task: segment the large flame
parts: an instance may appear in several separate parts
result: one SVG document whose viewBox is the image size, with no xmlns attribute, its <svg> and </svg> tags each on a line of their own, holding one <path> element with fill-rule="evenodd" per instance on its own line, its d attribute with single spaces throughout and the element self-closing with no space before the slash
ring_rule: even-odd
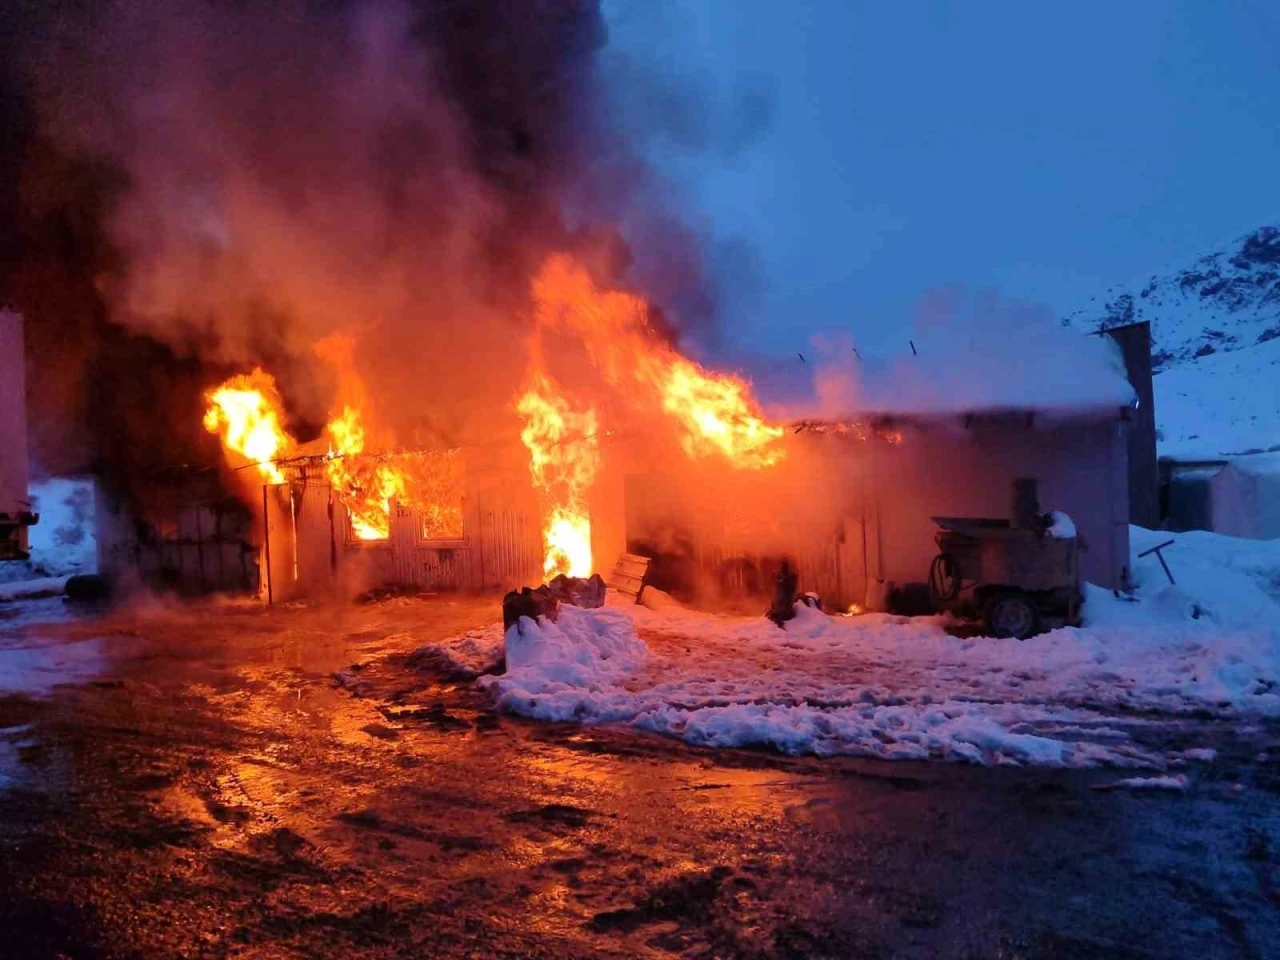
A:
<svg viewBox="0 0 1280 960">
<path fill-rule="evenodd" d="M 329 454 L 325 464 L 330 483 L 347 509 L 353 535 L 361 540 L 372 541 L 387 539 L 390 533 L 390 513 L 392 500 L 406 495 L 405 475 L 392 458 L 360 456 L 365 452 L 366 432 L 360 412 L 352 406 L 344 406 L 327 424 L 326 431 L 330 441 Z"/>
<path fill-rule="evenodd" d="M 539 322 L 543 327 L 568 329 L 581 338 L 593 362 L 611 385 L 622 390 L 636 407 L 648 408 L 655 396 L 662 409 L 679 424 L 681 444 L 689 456 L 696 458 L 719 454 L 738 468 L 764 468 L 783 459 L 782 428 L 768 424 L 762 417 L 745 381 L 730 375 L 712 373 L 679 353 L 652 330 L 647 302 L 631 293 L 599 288 L 584 267 L 565 254 L 549 257 L 532 283 Z"/>
<path fill-rule="evenodd" d="M 680 443 L 690 458 L 720 457 L 735 467 L 757 469 L 776 464 L 784 457 L 783 428 L 766 423 L 744 379 L 711 372 L 681 354 L 652 328 L 647 302 L 631 293 L 599 287 L 583 266 L 567 255 L 553 255 L 532 281 L 538 331 L 564 330 L 583 343 L 590 361 L 608 386 L 636 410 L 659 410 L 675 424 Z M 336 495 L 347 508 L 353 536 L 369 542 L 389 538 L 392 503 L 401 502 L 422 517 L 421 539 L 454 539 L 462 536 L 462 460 L 458 451 L 424 455 L 395 453 L 391 436 L 376 432 L 376 417 L 355 364 L 355 340 L 336 334 L 316 344 L 315 351 L 338 373 L 338 392 L 326 430 L 329 450 L 323 464 Z M 533 375 L 515 407 L 525 422 L 520 437 L 530 453 L 530 474 L 544 501 L 545 575 L 590 576 L 593 565 L 588 496 L 600 466 L 599 423 L 595 408 L 570 399 L 544 371 L 535 337 Z M 221 434 L 225 445 L 256 465 L 273 484 L 286 481 L 275 461 L 297 446 L 281 427 L 281 401 L 272 378 L 261 370 L 231 379 L 210 394 L 205 426 Z"/>
<path fill-rule="evenodd" d="M 384 454 L 390 443 L 375 443 L 377 456 L 368 455 L 369 432 L 365 419 L 372 412 L 367 390 L 356 368 L 356 339 L 349 334 L 340 331 L 313 344 L 313 351 L 334 370 L 338 381 L 337 403 L 325 429 L 328 440 L 328 455 L 325 466 L 330 483 L 347 510 L 352 534 L 362 541 L 384 540 L 389 538 L 391 502 L 406 495 L 405 475 L 394 459 Z"/>
<path fill-rule="evenodd" d="M 257 367 L 250 374 L 235 375 L 207 394 L 208 406 L 203 422 L 206 429 L 221 436 L 224 446 L 257 466 L 262 476 L 269 482 L 275 484 L 284 483 L 285 477 L 274 461 L 291 453 L 295 445 L 293 439 L 281 427 L 282 402 L 273 377 Z"/>
<path fill-rule="evenodd" d="M 550 504 L 544 529 L 545 548 L 544 573 L 549 578 L 560 573 L 575 577 L 586 577 L 592 573 L 591 530 L 586 496 L 600 464 L 596 414 L 593 410 L 575 411 L 545 375 L 535 373 L 531 386 L 517 401 L 517 410 L 526 421 L 520 437 L 530 452 L 530 469 L 533 482 Z"/>
</svg>

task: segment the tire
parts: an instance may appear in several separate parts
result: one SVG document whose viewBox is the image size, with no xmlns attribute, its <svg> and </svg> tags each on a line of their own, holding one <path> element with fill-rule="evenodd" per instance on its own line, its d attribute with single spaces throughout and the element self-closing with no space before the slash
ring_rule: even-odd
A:
<svg viewBox="0 0 1280 960">
<path fill-rule="evenodd" d="M 985 625 L 989 636 L 997 638 L 1015 638 L 1023 640 L 1036 634 L 1039 630 L 1039 614 L 1036 603 L 1023 592 L 1011 590 L 1006 590 L 995 593 L 986 604 L 984 615 Z"/>
</svg>

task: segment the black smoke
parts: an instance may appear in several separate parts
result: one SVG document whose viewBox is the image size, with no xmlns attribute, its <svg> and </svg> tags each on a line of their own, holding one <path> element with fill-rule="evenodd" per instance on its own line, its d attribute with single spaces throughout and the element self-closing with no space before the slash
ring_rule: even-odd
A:
<svg viewBox="0 0 1280 960">
<path fill-rule="evenodd" d="M 635 255 L 618 233 L 624 219 L 652 250 L 641 278 L 674 308 L 670 331 L 713 323 L 717 300 L 700 236 L 665 206 L 661 183 L 636 149 L 637 132 L 611 120 L 601 62 L 609 34 L 597 0 L 418 0 L 411 2 L 212 0 L 57 0 L 3 7 L 0 27 L 0 299 L 15 302 L 27 317 L 29 406 L 33 460 L 47 472 L 96 471 L 122 492 L 139 492 L 153 472 L 217 464 L 218 444 L 199 427 L 203 391 L 227 375 L 261 363 L 279 378 L 300 436 L 323 421 L 333 386 L 309 346 L 335 331 L 357 334 L 361 366 L 386 424 L 404 444 L 462 443 L 492 431 L 522 373 L 529 276 L 550 250 L 576 249 L 612 281 L 636 280 Z"/>
</svg>

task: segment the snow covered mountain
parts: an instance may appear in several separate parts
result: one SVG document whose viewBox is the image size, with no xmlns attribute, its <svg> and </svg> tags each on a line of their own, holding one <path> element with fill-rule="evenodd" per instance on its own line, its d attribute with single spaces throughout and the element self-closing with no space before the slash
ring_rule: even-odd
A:
<svg viewBox="0 0 1280 960">
<path fill-rule="evenodd" d="M 1155 376 L 1155 404 L 1160 454 L 1189 458 L 1211 458 L 1280 449 L 1280 226 L 1263 226 L 1201 257 L 1185 268 L 1158 272 L 1135 283 L 1113 288 L 1067 317 L 1070 324 L 1085 331 L 1143 321 L 1151 322 Z"/>
<path fill-rule="evenodd" d="M 1158 273 L 1135 283 L 1113 288 L 1067 317 L 1072 324 L 1085 330 L 1146 320 L 1152 323 L 1153 357 L 1157 372 L 1176 363 L 1223 352 L 1247 348 L 1280 337 L 1280 226 L 1264 226 L 1196 260 L 1187 268 Z"/>
</svg>

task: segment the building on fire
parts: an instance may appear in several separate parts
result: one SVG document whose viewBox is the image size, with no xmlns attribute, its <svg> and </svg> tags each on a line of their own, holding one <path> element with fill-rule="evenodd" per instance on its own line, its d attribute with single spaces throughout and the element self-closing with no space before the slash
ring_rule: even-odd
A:
<svg viewBox="0 0 1280 960">
<path fill-rule="evenodd" d="M 551 402 L 552 441 L 531 462 L 528 436 L 495 437 L 487 446 L 368 455 L 358 444 L 345 453 L 322 441 L 307 445 L 268 443 L 248 463 L 256 466 L 248 527 L 221 506 L 171 510 L 170 535 L 158 538 L 182 564 L 160 561 L 170 578 L 189 583 L 195 570 L 208 588 L 254 588 L 273 601 L 390 588 L 420 591 L 504 590 L 541 581 L 556 569 L 551 558 L 563 533 L 582 537 L 579 555 L 562 558 L 572 573 L 608 572 L 623 553 L 650 556 L 650 583 L 685 600 L 708 604 L 767 591 L 774 565 L 785 556 L 799 569 L 800 586 L 841 607 L 864 605 L 897 586 L 926 582 L 937 551 L 935 517 L 1008 518 L 1013 481 L 1035 479 L 1041 508 L 1069 514 L 1080 537 L 1082 578 L 1110 589 L 1128 584 L 1130 501 L 1155 471 L 1130 454 L 1147 443 L 1133 432 L 1150 419 L 1116 349 L 1103 366 L 1073 363 L 1074 342 L 1092 339 L 1066 331 L 1050 348 L 1057 354 L 1016 364 L 955 352 L 913 356 L 879 367 L 852 360 L 816 371 L 803 361 L 756 363 L 748 368 L 769 423 L 769 443 L 746 460 L 709 444 L 692 443 L 658 410 L 635 409 L 605 431 Z M 590 455 L 589 481 L 567 515 L 550 508 L 537 471 L 576 445 Z M 1124 351 L 1141 353 L 1148 340 L 1136 336 Z M 695 367 L 678 359 L 671 369 L 684 375 Z M 1126 365 L 1141 379 L 1141 358 Z M 249 433 L 244 446 L 266 441 Z"/>
</svg>

